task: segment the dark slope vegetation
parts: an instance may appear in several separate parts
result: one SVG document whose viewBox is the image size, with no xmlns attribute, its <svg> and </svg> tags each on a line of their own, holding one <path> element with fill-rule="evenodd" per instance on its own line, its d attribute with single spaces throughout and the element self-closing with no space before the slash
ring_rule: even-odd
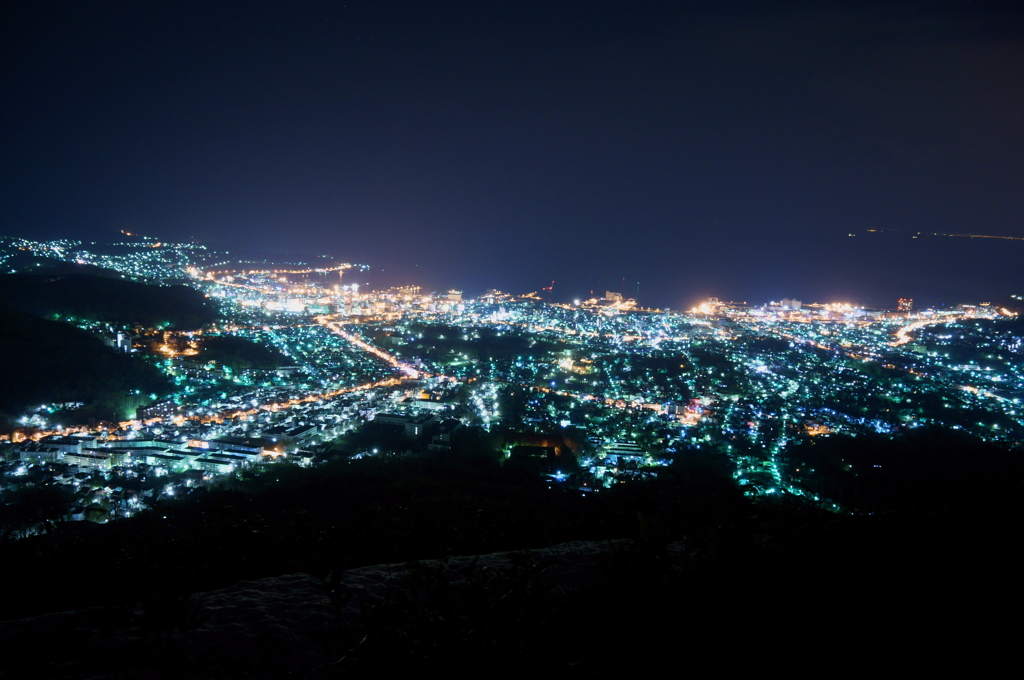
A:
<svg viewBox="0 0 1024 680">
<path fill-rule="evenodd" d="M 77 274 L 120 279 L 122 275 L 117 271 L 100 267 L 96 265 L 79 263 L 36 256 L 28 251 L 19 251 L 12 255 L 4 264 L 5 273 L 18 273 L 31 275 L 64 276 L 72 274 Z"/>
<path fill-rule="evenodd" d="M 101 526 L 83 522 L 65 523 L 49 534 L 0 544 L 0 557 L 25 580 L 25 598 L 4 598 L 8 616 L 112 602 L 130 603 L 155 592 L 180 594 L 226 586 L 239 580 L 302 571 L 319 574 L 362 565 L 545 546 L 576 538 L 597 540 L 638 534 L 638 512 L 654 540 L 668 535 L 663 516 L 671 516 L 672 528 L 703 527 L 716 522 L 740 520 L 750 508 L 727 477 L 711 472 L 650 487 L 637 486 L 589 498 L 550 489 L 535 475 L 515 465 L 501 464 L 497 455 L 482 453 L 432 453 L 408 458 L 336 459 L 312 469 L 277 465 L 241 481 L 227 481 L 210 490 L 197 490 L 181 500 L 161 502 L 158 510 Z M 73 563 L 78 575 L 99 587 L 81 589 L 60 575 Z M 125 479 L 116 483 L 130 489 L 139 480 Z"/>
<path fill-rule="evenodd" d="M 913 503 L 871 515 L 837 515 L 795 502 L 755 503 L 743 497 L 713 455 L 695 454 L 652 481 L 625 485 L 590 497 L 549 489 L 521 468 L 483 452 L 355 461 L 336 460 L 311 470 L 278 466 L 252 478 L 162 504 L 157 510 L 105 526 L 67 523 L 51 533 L 1 545 L 0 558 L 19 586 L 3 599 L 7 617 L 99 605 L 131 607 L 138 603 L 155 624 L 177 626 L 174 612 L 187 610 L 186 593 L 226 587 L 241 580 L 301 572 L 325 578 L 357 566 L 552 545 L 569 540 L 634 539 L 618 574 L 563 601 L 543 586 L 543 574 L 507 575 L 508 597 L 489 596 L 481 613 L 446 599 L 443 583 L 424 573 L 424 600 L 398 600 L 389 608 L 365 612 L 370 641 L 350 658 L 360 669 L 483 670 L 500 659 L 521 671 L 543 661 L 590 678 L 611 667 L 628 669 L 631 663 L 764 663 L 764 648 L 786 650 L 789 664 L 820 663 L 825 652 L 843 654 L 843 668 L 861 658 L 878 658 L 904 644 L 909 629 L 938 647 L 950 641 L 956 617 L 969 616 L 982 625 L 1004 589 L 1016 579 L 1020 561 L 1014 541 L 1020 517 L 1016 494 L 992 496 L 958 488 L 928 507 Z M 684 547 L 670 562 L 666 548 L 674 540 Z M 452 627 L 452 620 L 468 621 L 466 628 Z M 396 620 L 412 632 L 397 634 Z M 963 463 L 975 452 L 962 449 Z"/>
<path fill-rule="evenodd" d="M 912 430 L 894 438 L 886 435 L 836 436 L 813 439 L 788 450 L 786 467 L 791 474 L 806 480 L 809 490 L 847 507 L 870 513 L 913 508 L 940 507 L 959 498 L 983 499 L 1011 496 L 1019 491 L 1023 473 L 1022 451 L 982 442 L 961 431 L 933 427 Z"/>
<path fill-rule="evenodd" d="M 0 305 L 0 406 L 0 429 L 8 427 L 10 418 L 28 407 L 52 403 L 83 402 L 84 407 L 50 418 L 66 424 L 87 422 L 91 419 L 118 420 L 133 414 L 134 408 L 150 398 L 146 395 L 164 393 L 171 387 L 166 377 L 140 357 L 120 354 L 93 335 L 65 323 L 42 319 L 4 305 Z"/>
<path fill-rule="evenodd" d="M 263 345 L 245 338 L 230 336 L 205 336 L 202 341 L 202 350 L 199 358 L 204 361 L 214 360 L 219 364 L 228 366 L 236 373 L 249 369 L 269 370 L 288 365 L 290 361 L 282 352 L 272 345 Z"/>
<path fill-rule="evenodd" d="M 216 319 L 216 306 L 197 290 L 183 286 L 164 287 L 148 285 L 122 279 L 80 274 L 55 275 L 11 274 L 0 276 L 0 300 L 26 313 L 45 318 L 61 318 L 72 317 L 83 320 L 103 322 L 121 326 L 136 325 L 147 327 L 171 327 L 179 329 L 193 329 Z"/>
</svg>

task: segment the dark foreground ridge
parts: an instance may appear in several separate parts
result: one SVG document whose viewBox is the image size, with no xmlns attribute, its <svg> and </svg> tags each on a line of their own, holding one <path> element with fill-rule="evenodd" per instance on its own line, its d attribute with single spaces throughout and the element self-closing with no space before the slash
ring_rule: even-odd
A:
<svg viewBox="0 0 1024 680">
<path fill-rule="evenodd" d="M 299 678 L 469 674 L 508 678 L 534 672 L 562 677 L 618 677 L 642 669 L 685 668 L 704 676 L 731 667 L 771 678 L 898 666 L 923 670 L 993 670 L 1008 659 L 1015 628 L 1003 622 L 1019 599 L 1019 473 L 990 485 L 930 485 L 925 494 L 895 484 L 903 501 L 877 513 L 831 513 L 794 500 L 756 501 L 746 498 L 710 457 L 688 456 L 659 477 L 586 496 L 547 488 L 536 475 L 476 448 L 473 452 L 329 462 L 311 469 L 281 468 L 188 496 L 126 520 L 102 526 L 65 521 L 45 533 L 0 543 L 9 587 L 3 599 L 1 678 Z"/>
<path fill-rule="evenodd" d="M 225 589 L 146 601 L 133 606 L 102 606 L 0 623 L 0 639 L 5 640 L 4 678 L 284 678 L 394 677 L 401 672 L 441 678 L 463 673 L 507 678 L 535 672 L 547 677 L 612 677 L 684 666 L 701 676 L 728 668 L 769 677 L 806 677 L 893 667 L 993 670 L 1009 657 L 1011 630 L 992 619 L 1008 602 L 1005 587 L 1015 569 L 1006 549 L 979 551 L 992 537 L 982 530 L 973 546 L 963 542 L 965 526 L 949 526 L 948 544 L 928 525 L 909 518 L 887 525 L 883 560 L 878 527 L 825 533 L 809 528 L 797 549 L 773 550 L 767 545 L 706 550 L 700 541 L 661 543 L 646 540 L 576 541 L 541 549 L 362 567 L 318 577 L 301 573 L 241 582 Z M 992 653 L 980 657 L 973 653 L 983 636 Z"/>
<path fill-rule="evenodd" d="M 304 573 L 242 582 L 228 588 L 131 608 L 99 607 L 12 621 L 0 625 L 0 634 L 19 651 L 14 669 L 28 676 L 109 678 L 200 677 L 335 677 L 382 664 L 389 666 L 430 659 L 441 653 L 472 654 L 495 651 L 505 643 L 496 634 L 512 633 L 532 615 L 553 613 L 574 594 L 612 585 L 635 555 L 630 541 L 570 542 L 545 549 L 356 568 L 322 579 Z M 674 570 L 681 566 L 682 544 L 672 544 L 666 553 Z M 63 650 L 57 658 L 45 652 L 54 645 Z"/>
</svg>

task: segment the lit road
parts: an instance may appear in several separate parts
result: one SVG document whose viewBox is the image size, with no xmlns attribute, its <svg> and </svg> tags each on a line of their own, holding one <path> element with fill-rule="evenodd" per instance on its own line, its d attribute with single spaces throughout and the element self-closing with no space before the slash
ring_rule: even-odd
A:
<svg viewBox="0 0 1024 680">
<path fill-rule="evenodd" d="M 912 333 L 917 330 L 932 325 L 951 323 L 966 319 L 967 315 L 960 314 L 928 319 L 920 319 L 898 329 L 895 334 L 896 338 L 891 344 L 891 346 L 900 346 L 908 343 L 913 340 Z"/>
<path fill-rule="evenodd" d="M 307 403 L 328 400 L 344 395 L 384 387 L 398 386 L 401 382 L 395 378 L 356 386 L 320 392 L 311 392 L 301 397 L 280 401 L 262 403 L 247 409 L 231 408 L 188 416 L 179 415 L 172 418 L 153 418 L 122 421 L 116 424 L 121 430 L 135 429 L 150 425 L 171 422 L 175 424 L 183 424 L 188 421 L 206 423 L 214 422 L 221 423 L 230 418 L 239 418 L 244 419 L 254 415 L 261 411 L 270 411 L 274 412 Z M 10 440 L 16 442 L 22 441 L 27 438 L 37 440 L 50 435 L 66 435 L 91 432 L 104 428 L 88 428 L 84 426 L 39 430 L 28 437 L 16 431 L 13 435 L 1 435 L 0 441 Z"/>
<path fill-rule="evenodd" d="M 414 379 L 418 379 L 422 376 L 420 371 L 407 364 L 402 362 L 396 357 L 344 330 L 339 322 L 331 321 L 326 316 L 317 316 L 316 321 L 358 348 L 379 358 L 399 370 L 408 377 Z"/>
</svg>

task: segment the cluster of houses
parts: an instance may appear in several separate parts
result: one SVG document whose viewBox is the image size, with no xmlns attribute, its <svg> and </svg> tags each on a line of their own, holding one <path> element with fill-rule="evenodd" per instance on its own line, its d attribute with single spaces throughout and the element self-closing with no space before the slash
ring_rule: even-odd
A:
<svg viewBox="0 0 1024 680">
<path fill-rule="evenodd" d="M 103 440 L 96 436 L 79 437 L 54 435 L 35 441 L 27 441 L 17 445 L 14 450 L 20 461 L 28 464 L 63 463 L 80 471 L 109 471 L 117 467 L 128 468 L 141 464 L 174 472 L 184 472 L 190 470 L 203 470 L 214 473 L 229 471 L 238 466 L 289 454 L 309 457 L 299 447 L 318 431 L 315 425 L 303 425 L 290 428 L 272 428 L 259 437 L 222 436 L 207 440 L 191 439 L 185 442 L 174 442 L 154 438 L 110 439 Z"/>
</svg>

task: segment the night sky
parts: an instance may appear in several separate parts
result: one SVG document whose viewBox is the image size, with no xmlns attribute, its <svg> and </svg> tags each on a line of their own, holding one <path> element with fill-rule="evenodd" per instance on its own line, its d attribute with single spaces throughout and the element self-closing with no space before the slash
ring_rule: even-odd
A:
<svg viewBox="0 0 1024 680">
<path fill-rule="evenodd" d="M 1 8 L 0 234 L 40 238 L 112 239 L 120 229 L 251 250 L 328 254 L 374 267 L 363 279 L 376 286 L 413 283 L 432 289 L 531 291 L 556 280 L 554 298 L 566 300 L 623 288 L 643 305 L 681 308 L 706 295 L 758 303 L 784 297 L 893 305 L 897 296 L 952 304 L 1024 293 L 1024 241 L 912 236 L 916 231 L 1024 236 L 1024 11 L 986 2 L 847 3 L 717 2 L 473 2 L 50 2 L 6 0 Z"/>
</svg>

